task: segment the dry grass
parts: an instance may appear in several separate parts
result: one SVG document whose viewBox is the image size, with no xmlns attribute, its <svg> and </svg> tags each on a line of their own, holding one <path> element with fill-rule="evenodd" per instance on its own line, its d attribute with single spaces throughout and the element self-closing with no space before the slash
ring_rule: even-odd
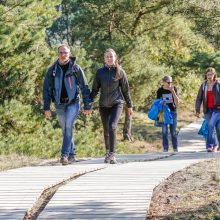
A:
<svg viewBox="0 0 220 220">
<path fill-rule="evenodd" d="M 133 116 L 132 125 L 132 134 L 134 138 L 133 142 L 126 141 L 122 141 L 123 121 L 123 117 L 120 121 L 118 131 L 118 144 L 125 146 L 122 150 L 124 149 L 124 152 L 119 152 L 120 153 L 127 153 L 127 151 L 131 153 L 142 153 L 160 151 L 162 150 L 161 129 L 160 127 L 154 127 L 154 122 L 148 118 L 146 113 L 135 112 Z M 59 159 L 46 160 L 31 156 L 20 155 L 14 154 L 9 155 L 0 155 L 0 171 L 17 168 L 26 166 L 47 165 L 56 165 Z M 195 120 L 195 118 L 192 111 L 188 110 L 190 109 L 185 110 L 185 106 L 180 105 L 178 109 L 178 131 L 182 127 L 190 123 Z"/>
<path fill-rule="evenodd" d="M 162 140 L 161 127 L 155 127 L 154 125 L 154 121 L 150 120 L 147 115 L 147 113 L 145 113 L 135 112 L 133 116 L 132 123 L 132 134 L 134 138 L 135 142 L 126 142 L 126 143 L 129 148 L 138 149 L 139 153 L 153 152 L 162 150 Z M 178 131 L 183 127 L 191 123 L 196 120 L 196 118 L 194 114 L 194 111 L 193 106 L 189 107 L 188 108 L 186 112 L 185 106 L 184 104 L 180 104 L 178 108 L 178 114 L 177 131 Z M 121 122 L 118 131 L 122 130 L 122 127 L 123 123 Z M 119 139 L 120 141 L 120 137 L 119 135 Z M 120 136 L 120 131 L 119 134 Z"/>
<path fill-rule="evenodd" d="M 34 166 L 38 165 L 47 161 L 48 160 L 46 160 L 31 156 L 19 155 L 15 154 L 11 154 L 9 155 L 0 155 L 0 171 L 17 168 L 27 166 Z"/>
<path fill-rule="evenodd" d="M 186 168 L 174 174 L 169 177 L 163 182 L 155 188 L 150 206 L 148 213 L 147 219 L 154 220 L 180 220 L 178 219 L 187 220 L 198 220 L 202 219 L 207 220 L 220 219 L 220 158 L 214 159 L 199 163 Z"/>
</svg>

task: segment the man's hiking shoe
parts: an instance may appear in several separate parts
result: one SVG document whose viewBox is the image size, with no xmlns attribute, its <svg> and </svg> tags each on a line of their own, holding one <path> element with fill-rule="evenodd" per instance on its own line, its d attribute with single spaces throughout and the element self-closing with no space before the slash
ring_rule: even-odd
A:
<svg viewBox="0 0 220 220">
<path fill-rule="evenodd" d="M 207 148 L 207 152 L 212 152 L 214 150 L 211 148 Z"/>
<path fill-rule="evenodd" d="M 117 164 L 117 162 L 115 156 L 113 152 L 109 153 L 109 156 L 110 164 Z"/>
<path fill-rule="evenodd" d="M 76 162 L 76 160 L 75 155 L 69 155 L 68 160 L 68 161 L 70 164 Z"/>
<path fill-rule="evenodd" d="M 68 157 L 66 156 L 62 156 L 60 160 L 60 163 L 63 165 L 68 165 L 69 164 Z"/>
<path fill-rule="evenodd" d="M 110 154 L 108 153 L 106 153 L 104 161 L 104 163 L 110 163 Z"/>
</svg>

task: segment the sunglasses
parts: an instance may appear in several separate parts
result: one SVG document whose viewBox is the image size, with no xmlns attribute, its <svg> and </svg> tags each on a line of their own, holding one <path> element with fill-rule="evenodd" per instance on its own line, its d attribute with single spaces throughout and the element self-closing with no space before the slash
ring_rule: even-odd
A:
<svg viewBox="0 0 220 220">
<path fill-rule="evenodd" d="M 64 52 L 60 51 L 59 54 L 68 54 L 68 52 Z"/>
<path fill-rule="evenodd" d="M 167 82 L 165 83 L 172 84 L 172 82 L 171 82 Z"/>
</svg>

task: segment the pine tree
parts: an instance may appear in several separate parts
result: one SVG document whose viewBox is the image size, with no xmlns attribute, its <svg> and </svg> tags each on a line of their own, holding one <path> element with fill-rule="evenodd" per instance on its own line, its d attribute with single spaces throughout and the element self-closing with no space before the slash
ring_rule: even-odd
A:
<svg viewBox="0 0 220 220">
<path fill-rule="evenodd" d="M 2 103 L 6 100 L 13 99 L 17 99 L 29 102 L 39 96 L 39 90 L 41 90 L 41 83 L 39 79 L 51 60 L 52 56 L 45 40 L 45 29 L 50 26 L 52 22 L 58 15 L 58 14 L 54 6 L 60 2 L 57 0 L 53 1 L 45 0 L 42 1 L 38 0 L 9 0 L 7 1 L 1 1 L 0 6 L 0 64 L 0 74 L 1 78 L 0 85 L 0 103 Z"/>
</svg>

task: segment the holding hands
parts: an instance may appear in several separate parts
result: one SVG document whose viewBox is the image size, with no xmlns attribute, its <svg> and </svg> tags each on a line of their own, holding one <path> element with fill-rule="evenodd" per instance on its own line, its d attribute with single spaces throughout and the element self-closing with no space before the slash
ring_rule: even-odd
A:
<svg viewBox="0 0 220 220">
<path fill-rule="evenodd" d="M 47 110 L 47 112 L 46 110 L 44 114 L 46 119 L 50 119 L 52 114 L 51 115 L 51 111 L 49 110 Z"/>
<path fill-rule="evenodd" d="M 92 109 L 88 110 L 82 110 L 82 111 L 84 115 L 88 115 L 92 113 Z"/>
</svg>

